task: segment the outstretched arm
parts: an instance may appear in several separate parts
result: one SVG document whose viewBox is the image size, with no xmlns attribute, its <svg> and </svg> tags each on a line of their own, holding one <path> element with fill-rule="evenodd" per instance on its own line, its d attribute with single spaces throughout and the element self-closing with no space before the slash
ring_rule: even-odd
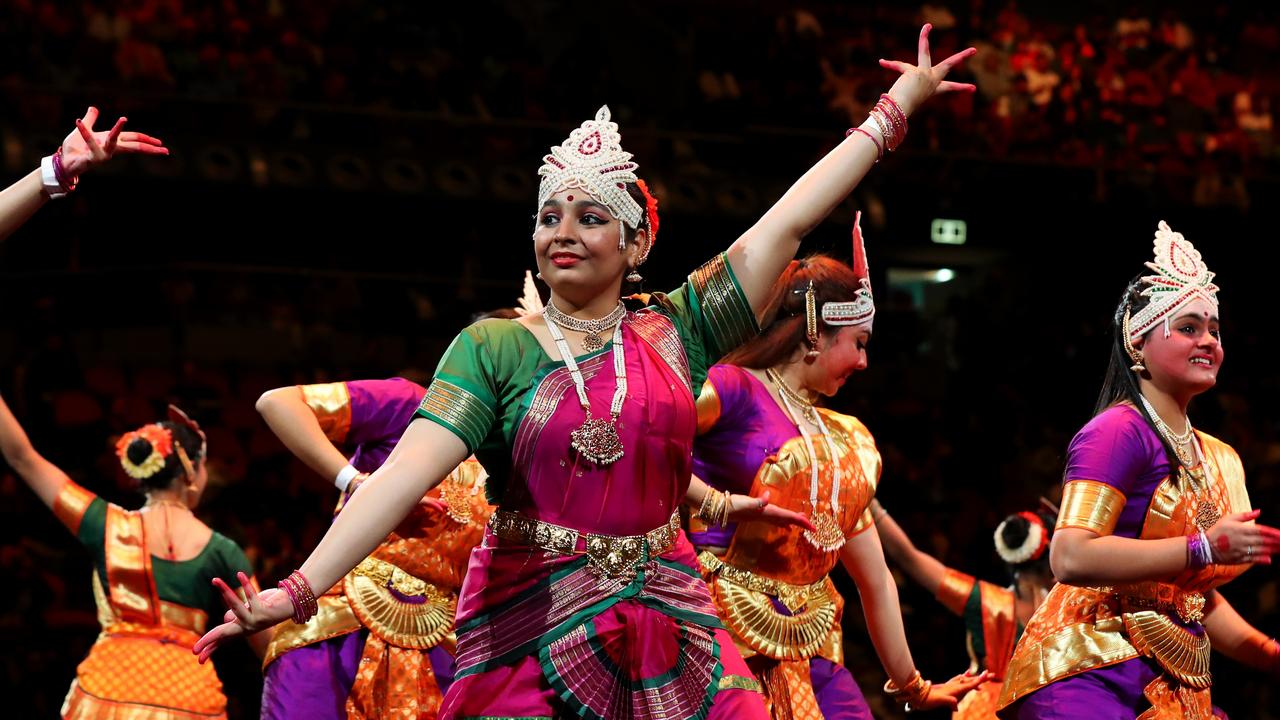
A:
<svg viewBox="0 0 1280 720">
<path fill-rule="evenodd" d="M 299 570 L 317 595 L 335 584 L 371 552 L 401 521 L 428 491 L 440 483 L 468 454 L 466 446 L 458 436 L 435 422 L 421 418 L 413 421 L 385 463 L 370 476 L 337 517 L 319 544 Z M 290 617 L 293 612 L 292 602 L 282 590 L 270 589 L 259 594 L 245 589 L 251 595 L 248 608 L 222 580 L 214 580 L 235 618 L 211 630 L 193 647 L 203 663 L 225 639 L 265 629 Z"/>
<path fill-rule="evenodd" d="M 5 460 L 36 494 L 45 505 L 52 508 L 63 487 L 70 479 L 62 470 L 39 454 L 31 444 L 27 435 L 10 410 L 3 398 L 0 396 L 0 450 Z"/>
<path fill-rule="evenodd" d="M 948 570 L 947 566 L 932 556 L 917 548 L 898 524 L 874 499 L 872 511 L 875 517 L 876 528 L 887 556 L 915 582 L 932 594 L 936 594 Z"/>
<path fill-rule="evenodd" d="M 841 560 L 855 581 L 862 601 L 866 623 L 874 648 L 892 683 L 898 688 L 907 687 L 915 675 L 916 670 L 906 639 L 896 587 L 885 563 L 885 557 L 877 533 L 864 531 L 849 539 L 841 551 Z M 989 678 L 987 672 L 972 676 L 964 675 L 953 678 L 946 683 L 932 686 L 923 703 L 912 705 L 913 709 L 954 708 L 965 694 Z"/>
<path fill-rule="evenodd" d="M 64 192 L 74 188 L 80 175 L 93 166 L 106 162 L 117 152 L 167 155 L 168 151 L 160 140 L 142 133 L 122 132 L 127 119 L 121 117 L 109 131 L 94 132 L 92 128 L 98 116 L 98 109 L 89 107 L 83 119 L 76 121 L 76 127 L 64 140 L 60 149 L 55 180 L 66 183 L 56 192 Z M 29 219 L 51 196 L 46 192 L 42 168 L 38 168 L 0 193 L 0 240 L 5 239 Z"/>
<path fill-rule="evenodd" d="M 798 250 L 801 239 L 826 218 L 856 187 L 878 158 L 879 150 L 874 141 L 859 133 L 853 133 L 809 170 L 745 233 L 728 250 L 728 260 L 753 309 L 759 316 L 771 287 Z M 907 117 L 936 92 L 973 91 L 974 85 L 944 81 L 945 76 L 957 65 L 976 51 L 970 47 L 933 66 L 931 61 L 928 40 L 931 26 L 926 24 L 919 35 L 918 64 L 881 60 L 882 66 L 901 74 L 887 93 Z"/>
</svg>

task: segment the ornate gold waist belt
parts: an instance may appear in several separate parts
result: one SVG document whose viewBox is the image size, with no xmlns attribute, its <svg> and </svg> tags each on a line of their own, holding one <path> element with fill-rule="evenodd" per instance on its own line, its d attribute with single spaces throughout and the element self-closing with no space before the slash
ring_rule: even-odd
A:
<svg viewBox="0 0 1280 720">
<path fill-rule="evenodd" d="M 705 570 L 741 587 L 777 598 L 793 613 L 805 605 L 808 600 L 820 594 L 825 597 L 827 593 L 827 578 L 825 577 L 813 583 L 802 585 L 797 585 L 761 576 L 753 572 L 724 563 L 721 559 L 710 552 L 704 551 L 699 554 L 699 561 Z"/>
<path fill-rule="evenodd" d="M 678 513 L 673 513 L 667 523 L 641 535 L 617 536 L 588 533 L 531 518 L 514 511 L 496 511 L 490 518 L 488 525 L 491 532 L 500 539 L 538 548 L 561 555 L 586 554 L 590 568 L 599 575 L 624 579 L 634 577 L 641 563 L 652 557 L 666 553 L 674 547 L 680 530 Z"/>
<path fill-rule="evenodd" d="M 1186 592 L 1174 584 L 1157 582 L 1146 582 L 1113 588 L 1121 603 L 1122 611 L 1127 612 L 1145 610 L 1152 610 L 1179 617 L 1185 623 L 1199 622 L 1203 620 L 1206 601 L 1202 593 L 1196 592 Z"/>
</svg>

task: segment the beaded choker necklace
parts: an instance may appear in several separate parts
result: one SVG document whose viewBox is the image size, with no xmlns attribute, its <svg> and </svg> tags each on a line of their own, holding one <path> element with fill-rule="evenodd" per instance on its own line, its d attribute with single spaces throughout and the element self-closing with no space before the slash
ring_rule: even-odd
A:
<svg viewBox="0 0 1280 720">
<path fill-rule="evenodd" d="M 625 314 L 625 307 L 621 302 L 607 315 L 601 318 L 593 319 L 580 319 L 566 314 L 555 307 L 554 302 L 549 301 L 544 309 L 544 314 L 548 319 L 561 326 L 575 331 L 585 333 L 582 343 L 584 349 L 591 352 L 603 349 L 605 342 L 601 336 L 602 332 L 617 325 Z"/>
</svg>

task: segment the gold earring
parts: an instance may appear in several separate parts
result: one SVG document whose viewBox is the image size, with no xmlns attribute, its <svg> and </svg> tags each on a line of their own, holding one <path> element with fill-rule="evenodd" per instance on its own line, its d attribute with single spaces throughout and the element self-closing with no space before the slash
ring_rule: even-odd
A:
<svg viewBox="0 0 1280 720">
<path fill-rule="evenodd" d="M 631 268 L 630 271 L 625 278 L 628 282 L 636 284 L 641 283 L 643 279 L 642 275 L 638 272 L 638 268 Z"/>
<path fill-rule="evenodd" d="M 1126 308 L 1122 323 L 1122 338 L 1126 352 L 1134 364 L 1130 366 L 1130 370 L 1136 373 L 1141 373 L 1146 371 L 1143 361 L 1144 359 L 1142 353 L 1134 345 L 1131 338 L 1130 325 L 1131 316 L 1130 311 Z"/>
</svg>

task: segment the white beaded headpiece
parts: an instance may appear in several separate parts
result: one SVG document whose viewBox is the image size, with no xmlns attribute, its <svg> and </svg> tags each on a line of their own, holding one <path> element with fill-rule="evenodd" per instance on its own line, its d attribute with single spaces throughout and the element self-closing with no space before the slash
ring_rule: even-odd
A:
<svg viewBox="0 0 1280 720">
<path fill-rule="evenodd" d="M 875 313 L 875 308 L 869 275 L 869 267 L 866 257 L 864 241 L 860 227 L 861 210 L 855 214 L 855 222 L 853 230 L 853 270 L 860 283 L 861 287 L 856 291 L 854 299 L 850 301 L 830 302 L 823 303 L 821 310 L 822 319 L 827 325 L 844 326 L 864 324 L 871 321 Z"/>
<path fill-rule="evenodd" d="M 539 207 L 554 193 L 570 188 L 579 188 L 608 208 L 610 212 L 631 228 L 638 228 L 646 210 L 626 191 L 626 184 L 636 182 L 638 165 L 631 161 L 632 155 L 623 150 L 617 124 L 610 120 L 610 112 L 607 105 L 601 107 L 593 120 L 586 121 L 559 146 L 552 147 L 538 173 L 542 178 L 539 189 L 538 203 Z"/>
<path fill-rule="evenodd" d="M 1147 285 L 1140 293 L 1150 299 L 1150 303 L 1128 319 L 1129 342 L 1135 341 L 1156 325 L 1169 318 L 1178 310 L 1197 298 L 1205 300 L 1216 310 L 1218 303 L 1216 296 L 1219 288 L 1211 282 L 1215 274 L 1209 271 L 1196 248 L 1179 233 L 1173 232 L 1165 221 L 1160 221 L 1154 238 L 1154 261 L 1145 263 L 1156 274 L 1145 276 L 1141 280 Z"/>
</svg>

